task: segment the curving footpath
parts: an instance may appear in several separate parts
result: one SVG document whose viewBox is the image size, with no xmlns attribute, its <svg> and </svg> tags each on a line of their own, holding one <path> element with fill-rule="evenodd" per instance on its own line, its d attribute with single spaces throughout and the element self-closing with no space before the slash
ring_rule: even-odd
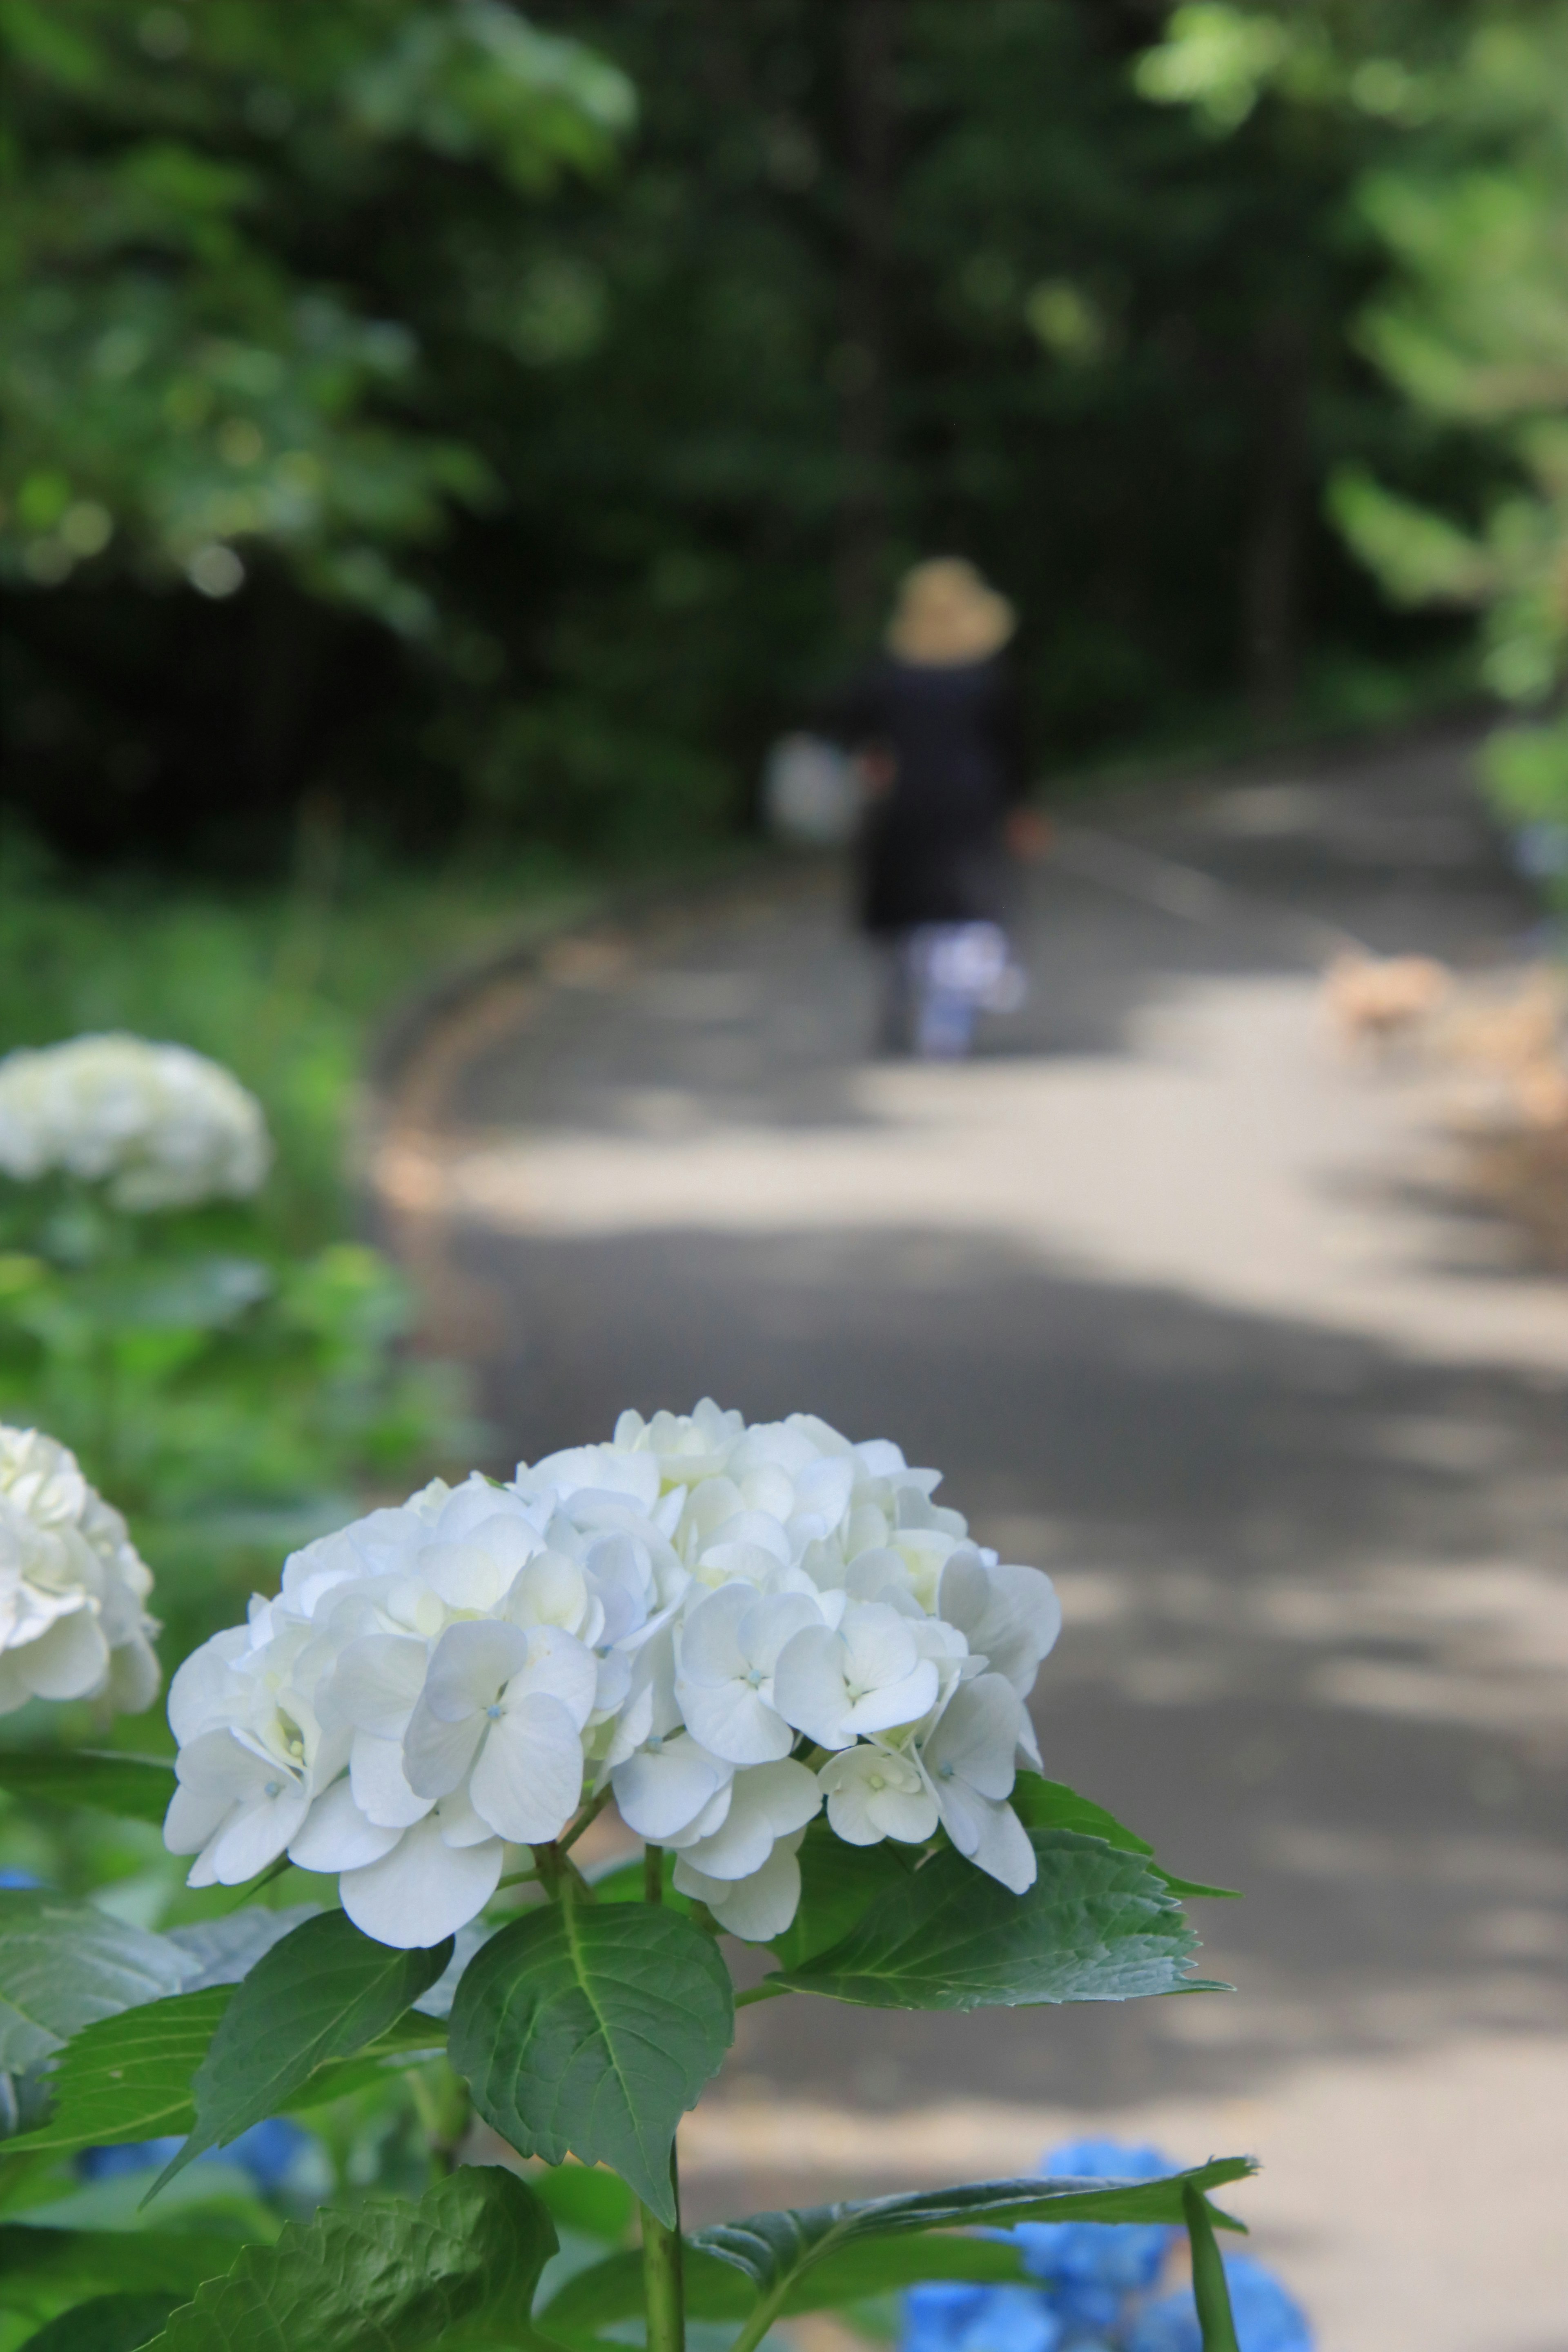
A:
<svg viewBox="0 0 1568 2352">
<path fill-rule="evenodd" d="M 1568 1685 L 1568 1284 L 1531 1271 L 1514 1236 L 1457 1190 L 1441 1070 L 1347 1059 L 1325 1032 L 1316 966 L 1335 933 L 1482 968 L 1510 959 L 1531 919 L 1469 795 L 1465 742 L 1438 735 L 1126 803 L 1030 877 L 1020 919 L 1034 999 L 964 1067 L 867 1062 L 875 974 L 843 924 L 838 875 L 784 864 L 594 925 L 451 992 L 405 1039 L 384 1082 L 367 1148 L 379 1220 L 424 1288 L 435 1341 L 476 1361 L 507 1461 L 607 1429 L 623 1403 L 685 1405 L 704 1390 L 759 1418 L 803 1406 L 940 1465 L 980 1536 L 1058 1576 L 1068 1629 L 1037 1697 L 1046 1769 L 1110 1803 L 1184 1873 L 1247 1890 L 1244 1904 L 1199 1906 L 1206 1971 L 1236 1981 L 1237 1996 L 941 2021 L 786 2001 L 749 2009 L 725 2084 L 683 2143 L 693 2208 L 780 2201 L 1029 2167 L 1046 2143 L 1086 2126 L 1160 2141 L 1183 2160 L 1247 2145 L 1268 2168 L 1246 2211 L 1335 2352 L 1560 2352 L 1568 2342 L 1568 2235 L 1560 2225 L 1568 2108 L 1568 1866 L 1562 1838 Z"/>
</svg>

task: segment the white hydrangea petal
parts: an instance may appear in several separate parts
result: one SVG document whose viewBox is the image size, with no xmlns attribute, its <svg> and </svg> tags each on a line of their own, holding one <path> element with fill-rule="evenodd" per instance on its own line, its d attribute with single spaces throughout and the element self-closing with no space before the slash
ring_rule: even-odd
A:
<svg viewBox="0 0 1568 2352">
<path fill-rule="evenodd" d="M 761 1766 L 738 1773 L 731 1786 L 730 1805 L 722 1826 L 684 1851 L 690 1865 L 713 1879 L 729 1880 L 751 1875 L 762 1866 L 778 1838 L 802 1829 L 820 1809 L 824 1795 L 815 1775 L 798 1762 L 788 1760 Z"/>
<path fill-rule="evenodd" d="M 902 1680 L 914 1667 L 918 1653 L 909 1625 L 896 1610 L 877 1604 L 865 1604 L 847 1610 L 840 1630 L 845 1677 L 851 1686 L 864 1692 Z"/>
<path fill-rule="evenodd" d="M 931 1660 L 919 1660 L 910 1673 L 898 1681 L 870 1692 L 848 1706 L 842 1719 L 841 1730 L 856 1737 L 867 1736 L 919 1721 L 936 1703 L 941 1686 L 938 1668 Z"/>
<path fill-rule="evenodd" d="M 680 1678 L 716 1684 L 744 1677 L 752 1663 L 741 1641 L 741 1629 L 754 1604 L 756 1594 L 741 1584 L 721 1588 L 697 1604 L 681 1626 L 679 1665 Z"/>
<path fill-rule="evenodd" d="M 197 1854 L 208 1844 L 233 1810 L 237 1800 L 227 1789 L 197 1784 L 177 1786 L 165 1814 L 163 1833 L 166 1849 L 175 1854 Z"/>
<path fill-rule="evenodd" d="M 773 1679 L 773 1698 L 784 1719 L 821 1745 L 832 1748 L 848 1745 L 855 1736 L 840 1728 L 849 1702 L 843 1675 L 838 1634 L 823 1625 L 797 1633 L 780 1654 Z"/>
<path fill-rule="evenodd" d="M 400 1738 L 423 1687 L 429 1657 L 425 1643 L 412 1637 L 373 1633 L 348 1642 L 338 1655 L 334 1668 L 323 1690 L 321 1710 L 323 1721 L 336 1721 L 384 1738 Z"/>
<path fill-rule="evenodd" d="M 738 1680 L 710 1685 L 696 1684 L 679 1685 L 686 1722 L 703 1746 L 737 1766 L 758 1764 L 787 1757 L 794 1741 L 789 1725 L 760 1694 Z"/>
<path fill-rule="evenodd" d="M 939 1821 L 938 1807 L 918 1769 L 910 1759 L 873 1745 L 860 1745 L 830 1759 L 821 1768 L 817 1778 L 826 1792 L 827 1819 L 835 1833 L 852 1844 L 869 1845 L 889 1835 L 902 1843 L 924 1843 L 935 1834 Z"/>
<path fill-rule="evenodd" d="M 570 1712 L 556 1699 L 542 1693 L 508 1703 L 500 1717 L 489 1725 L 468 1785 L 473 1807 L 498 1834 L 516 1843 L 546 1843 L 559 1835 L 579 1803 L 583 1779 L 583 1754 L 578 1728 Z"/>
<path fill-rule="evenodd" d="M 926 1769 L 936 1782 L 957 1776 L 989 1799 L 1001 1800 L 1009 1796 L 1016 1775 L 1015 1755 L 1023 1710 L 1014 1687 L 1000 1675 L 986 1674 L 958 1688 L 922 1746 L 921 1754 Z"/>
<path fill-rule="evenodd" d="M 826 1793 L 827 1820 L 835 1834 L 847 1843 L 865 1847 L 880 1842 L 887 1832 L 872 1814 L 871 1749 L 857 1746 L 832 1757 L 820 1768 L 818 1779 Z"/>
<path fill-rule="evenodd" d="M 176 1761 L 177 1786 L 165 1819 L 165 1842 L 171 1853 L 196 1853 L 210 1841 L 236 1804 L 250 1801 L 274 1774 L 268 1761 L 240 1744 L 228 1730 L 207 1732 L 182 1748 Z"/>
<path fill-rule="evenodd" d="M 419 1556 L 419 1572 L 426 1583 L 450 1608 L 479 1611 L 491 1610 L 503 1599 L 522 1562 L 522 1545 L 512 1545 L 510 1559 L 501 1548 L 485 1544 L 483 1528 L 463 1541 L 440 1541 L 425 1546 Z"/>
<path fill-rule="evenodd" d="M 342 1874 L 339 1893 L 347 1916 L 367 1937 L 395 1948 L 426 1948 L 443 1940 L 479 1914 L 495 1892 L 502 1869 L 504 1847 L 499 1837 L 480 1844 L 455 1847 L 444 1843 L 437 1820 L 429 1817 L 405 1832 L 395 1848 L 376 1862 Z"/>
<path fill-rule="evenodd" d="M 912 1597 L 913 1582 L 908 1560 L 882 1539 L 861 1549 L 848 1559 L 845 1574 L 845 1587 L 852 1601 L 868 1604 L 896 1604 Z"/>
<path fill-rule="evenodd" d="M 461 1543 L 500 1515 L 514 1517 L 523 1528 L 534 1524 L 529 1511 L 509 1489 L 499 1486 L 476 1469 L 462 1482 L 445 1495 L 431 1524 L 426 1540 L 439 1543 Z"/>
<path fill-rule="evenodd" d="M 138 1631 L 110 1650 L 109 1696 L 113 1708 L 119 1713 L 138 1713 L 145 1710 L 156 1696 L 162 1678 L 158 1658 L 151 1643 Z"/>
<path fill-rule="evenodd" d="M 438 1722 L 455 1725 L 495 1701 L 508 1682 L 528 1664 L 531 1637 L 523 1629 L 504 1622 L 476 1620 L 452 1625 L 443 1633 L 429 1661 L 420 1706 Z"/>
<path fill-rule="evenodd" d="M 97 1695 L 107 1680 L 111 1653 L 95 1612 L 80 1607 L 56 1620 L 41 1636 L 28 1645 L 21 1663 L 33 1693 L 40 1698 L 61 1701 Z"/>
<path fill-rule="evenodd" d="M 784 1932 L 795 1917 L 801 1894 L 801 1874 L 797 1856 L 801 1832 L 779 1841 L 763 1866 L 749 1877 L 732 1881 L 711 1878 L 692 1865 L 683 1854 L 677 1859 L 674 1874 L 675 1887 L 690 1899 L 705 1902 L 725 1931 L 745 1941 L 765 1942 Z"/>
<path fill-rule="evenodd" d="M 969 1853 L 976 1866 L 1016 1894 L 1022 1894 L 1034 1885 L 1037 1870 L 1037 1856 L 1027 1835 L 1009 1803 L 977 1798 L 977 1835 Z"/>
<path fill-rule="evenodd" d="M 245 1648 L 245 1625 L 230 1625 L 196 1649 L 176 1669 L 169 1685 L 169 1727 L 182 1748 L 223 1720 L 236 1653 Z"/>
<path fill-rule="evenodd" d="M 596 1659 L 596 1676 L 592 1716 L 600 1721 L 616 1716 L 624 1706 L 632 1685 L 634 1661 L 630 1655 L 619 1650 L 612 1650 Z"/>
<path fill-rule="evenodd" d="M 661 1483 L 658 1464 L 650 1453 L 623 1451 L 611 1444 L 567 1449 L 546 1457 L 531 1467 L 519 1464 L 514 1483 L 516 1491 L 527 1496 L 550 1492 L 568 1498 L 582 1491 L 626 1496 L 646 1512 L 657 1502 Z"/>
<path fill-rule="evenodd" d="M 350 1781 L 340 1780 L 313 1801 L 303 1825 L 289 1844 L 289 1860 L 299 1866 L 313 1872 L 334 1873 L 366 1865 L 392 1850 L 403 1833 L 402 1828 L 373 1824 L 355 1801 Z"/>
<path fill-rule="evenodd" d="M 692 1846 L 713 1834 L 724 1822 L 730 1809 L 734 1783 L 731 1778 L 726 1780 L 684 1829 L 668 1832 L 661 1842 L 675 1851 Z"/>
<path fill-rule="evenodd" d="M 1008 1564 L 986 1565 L 971 1546 L 957 1549 L 943 1567 L 938 1590 L 939 1614 L 963 1632 L 973 1651 L 984 1654 L 992 1670 L 1005 1675 L 1020 1697 L 1028 1696 L 1042 1662 L 1054 1646 L 1061 1628 L 1061 1604 L 1049 1577 L 1037 1569 Z"/>
<path fill-rule="evenodd" d="M 219 1885 L 233 1885 L 246 1883 L 280 1856 L 303 1823 L 310 1800 L 304 1785 L 279 1772 L 253 1801 L 238 1807 L 211 1844 L 209 1861 L 213 1876 Z"/>
<path fill-rule="evenodd" d="M 432 1726 L 432 1742 L 421 1754 L 429 1762 L 437 1739 L 447 1744 L 439 1750 L 443 1787 L 414 1786 L 408 1776 L 405 1743 L 362 1732 L 354 1734 L 350 1757 L 350 1775 L 354 1799 L 367 1818 L 380 1826 L 407 1828 L 426 1815 L 437 1796 L 458 1784 L 468 1770 L 478 1739 L 478 1727 L 471 1724 L 454 1727 Z M 426 1779 L 437 1777 L 433 1762 Z"/>
<path fill-rule="evenodd" d="M 605 1769 L 611 1770 L 626 1761 L 655 1733 L 655 1692 L 650 1681 L 637 1682 L 634 1676 L 634 1685 L 615 1722 L 608 1729 L 608 1738 L 603 1748 L 601 1759 Z"/>
<path fill-rule="evenodd" d="M 783 1467 L 772 1462 L 760 1462 L 743 1471 L 739 1483 L 746 1511 L 765 1514 L 782 1528 L 788 1522 L 795 1508 L 795 1482 Z"/>
<path fill-rule="evenodd" d="M 485 1717 L 478 1713 L 457 1724 L 441 1723 L 430 1714 L 422 1700 L 401 1743 L 401 1769 L 411 1792 L 433 1801 L 462 1782 L 471 1767 L 485 1729 Z"/>
<path fill-rule="evenodd" d="M 912 1790 L 889 1789 L 874 1796 L 873 1808 L 875 1817 L 888 1836 L 901 1843 L 924 1844 L 935 1836 L 940 1822 L 939 1810 L 929 1790 L 922 1786 Z"/>
<path fill-rule="evenodd" d="M 766 1510 L 748 1507 L 742 1488 L 742 1508 L 720 1526 L 703 1552 L 704 1560 L 720 1561 L 724 1555 L 732 1555 L 736 1560 L 735 1573 L 743 1576 L 753 1575 L 757 1570 L 745 1557 L 750 1552 L 759 1553 L 781 1567 L 790 1565 L 794 1554 L 781 1519 Z"/>
<path fill-rule="evenodd" d="M 479 1844 L 493 1837 L 496 1832 L 475 1811 L 468 1790 L 459 1788 L 440 1800 L 434 1811 L 443 1842 L 449 1846 L 463 1847 Z"/>
<path fill-rule="evenodd" d="M 820 1517 L 830 1529 L 838 1527 L 849 1509 L 853 1493 L 854 1471 L 851 1463 L 844 1457 L 816 1457 L 795 1473 L 796 1511 Z"/>
<path fill-rule="evenodd" d="M 533 1630 L 529 1633 L 526 1663 L 506 1684 L 507 1704 L 532 1695 L 548 1696 L 564 1708 L 580 1732 L 594 1711 L 598 1689 L 599 1665 L 592 1652 L 567 1632 L 549 1624 Z"/>
<path fill-rule="evenodd" d="M 650 1842 L 661 1843 L 690 1826 L 732 1777 L 734 1768 L 711 1754 L 689 1732 L 660 1742 L 657 1748 L 646 1747 L 613 1769 L 611 1778 L 616 1806 L 628 1829 Z"/>
<path fill-rule="evenodd" d="M 589 1584 L 583 1566 L 554 1549 L 544 1549 L 521 1568 L 506 1596 L 505 1609 L 508 1619 L 526 1627 L 552 1622 L 575 1633 L 579 1631 L 589 1604 Z"/>
</svg>

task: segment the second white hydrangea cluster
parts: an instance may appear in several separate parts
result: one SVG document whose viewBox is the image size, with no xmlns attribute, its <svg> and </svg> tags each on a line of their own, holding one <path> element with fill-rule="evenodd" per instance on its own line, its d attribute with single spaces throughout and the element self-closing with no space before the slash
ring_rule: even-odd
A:
<svg viewBox="0 0 1568 2352">
<path fill-rule="evenodd" d="M 271 1161 L 271 1146 L 260 1105 L 226 1069 L 192 1050 L 121 1034 L 87 1035 L 45 1049 L 17 1049 L 0 1060 L 0 1171 L 26 1182 L 57 1171 L 104 1185 L 114 1207 L 138 1213 L 195 1204 L 207 1199 L 246 1197 L 258 1190 Z"/>
<path fill-rule="evenodd" d="M 170 1690 L 180 1779 L 164 1832 L 172 1851 L 196 1855 L 191 1884 L 241 1884 L 285 1852 L 304 1869 L 339 1874 L 343 1907 L 365 1934 L 394 1947 L 428 1946 L 475 1916 L 494 1894 L 511 1849 L 553 1842 L 607 1781 L 625 1822 L 646 1842 L 677 1851 L 676 1885 L 739 1937 L 765 1941 L 789 1924 L 800 1897 L 798 1846 L 816 1813 L 851 1845 L 947 1837 L 980 1868 L 1018 1892 L 1033 1883 L 1035 1854 L 1007 1801 L 1019 1761 L 1039 1766 L 1025 1701 L 1061 1622 L 1049 1579 L 973 1545 L 962 1516 L 931 1502 L 941 1474 L 910 1467 L 892 1443 L 853 1444 L 809 1414 L 756 1426 L 705 1400 L 689 1416 L 623 1414 L 612 1442 L 554 1454 L 498 1486 L 476 1474 L 455 1490 L 440 1483 L 312 1544 L 286 1562 L 280 1593 L 188 1658 Z"/>
<path fill-rule="evenodd" d="M 145 1609 L 153 1578 L 130 1541 L 124 1520 L 86 1480 L 69 1449 L 40 1432 L 0 1425 L 0 1714 L 11 1713 L 35 1696 L 55 1701 L 107 1696 L 121 1712 L 145 1709 L 156 1694 L 161 1676 L 152 1643 L 159 1629 Z"/>
</svg>

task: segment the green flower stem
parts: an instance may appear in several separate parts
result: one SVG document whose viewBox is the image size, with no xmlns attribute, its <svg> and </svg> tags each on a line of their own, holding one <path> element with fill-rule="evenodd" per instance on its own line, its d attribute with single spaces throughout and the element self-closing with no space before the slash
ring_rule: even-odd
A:
<svg viewBox="0 0 1568 2352">
<path fill-rule="evenodd" d="M 676 2150 L 672 2143 L 670 2154 L 670 2177 L 676 2224 L 671 2230 L 639 2201 L 638 2210 L 643 2253 L 647 2352 L 685 2352 L 685 2320 L 679 2176 Z M 656 1844 L 647 1844 L 644 1854 L 644 1900 L 652 1906 L 661 1905 L 663 1895 L 663 1849 Z"/>
<path fill-rule="evenodd" d="M 669 2229 L 644 2205 L 638 2205 L 642 2243 L 647 2352 L 686 2352 L 679 2179 L 675 2149 L 671 2147 L 670 2175 L 676 2210 L 676 2227 Z"/>
<path fill-rule="evenodd" d="M 1183 2200 L 1191 2248 L 1194 2292 L 1205 2352 L 1239 2352 L 1223 2262 L 1218 2250 L 1207 2202 L 1201 2191 L 1189 2183 L 1183 2189 Z"/>
<path fill-rule="evenodd" d="M 769 1978 L 752 1988 L 736 1992 L 735 2004 L 736 2009 L 787 1994 L 793 1988 L 773 1978 Z"/>
<path fill-rule="evenodd" d="M 784 2275 L 778 2285 L 760 2302 L 729 2348 L 729 2352 L 754 2352 L 781 2312 L 790 2287 L 796 2274 L 793 2268 L 786 2266 Z M 649 2344 L 652 2352 L 651 2335 Z"/>
<path fill-rule="evenodd" d="M 613 1790 L 607 1785 L 581 1812 L 576 1820 L 558 1842 L 558 1851 L 564 1855 L 610 1801 Z"/>
</svg>

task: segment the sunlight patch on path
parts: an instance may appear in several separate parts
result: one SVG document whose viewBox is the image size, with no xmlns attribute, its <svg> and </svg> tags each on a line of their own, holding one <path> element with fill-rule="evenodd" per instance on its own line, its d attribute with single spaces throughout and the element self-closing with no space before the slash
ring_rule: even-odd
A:
<svg viewBox="0 0 1568 2352">
<path fill-rule="evenodd" d="M 999 1238 L 1031 1260 L 1117 1282 L 1166 1285 L 1210 1303 L 1368 1335 L 1439 1360 L 1500 1360 L 1568 1371 L 1568 1282 L 1517 1278 L 1510 1238 L 1489 1221 L 1458 1213 L 1440 1198 L 1451 1155 L 1437 1131 L 1434 1082 L 1346 1067 L 1323 1036 L 1315 983 L 1300 978 L 1251 977 L 1173 983 L 1136 1018 L 1125 1055 L 872 1067 L 849 1076 L 842 1124 L 782 1126 L 719 1116 L 677 1088 L 627 1088 L 606 1097 L 602 1129 L 495 1132 L 383 1154 L 378 1181 L 391 1202 L 523 1236 L 573 1238 L 677 1230 L 739 1234 L 915 1231 Z"/>
</svg>

